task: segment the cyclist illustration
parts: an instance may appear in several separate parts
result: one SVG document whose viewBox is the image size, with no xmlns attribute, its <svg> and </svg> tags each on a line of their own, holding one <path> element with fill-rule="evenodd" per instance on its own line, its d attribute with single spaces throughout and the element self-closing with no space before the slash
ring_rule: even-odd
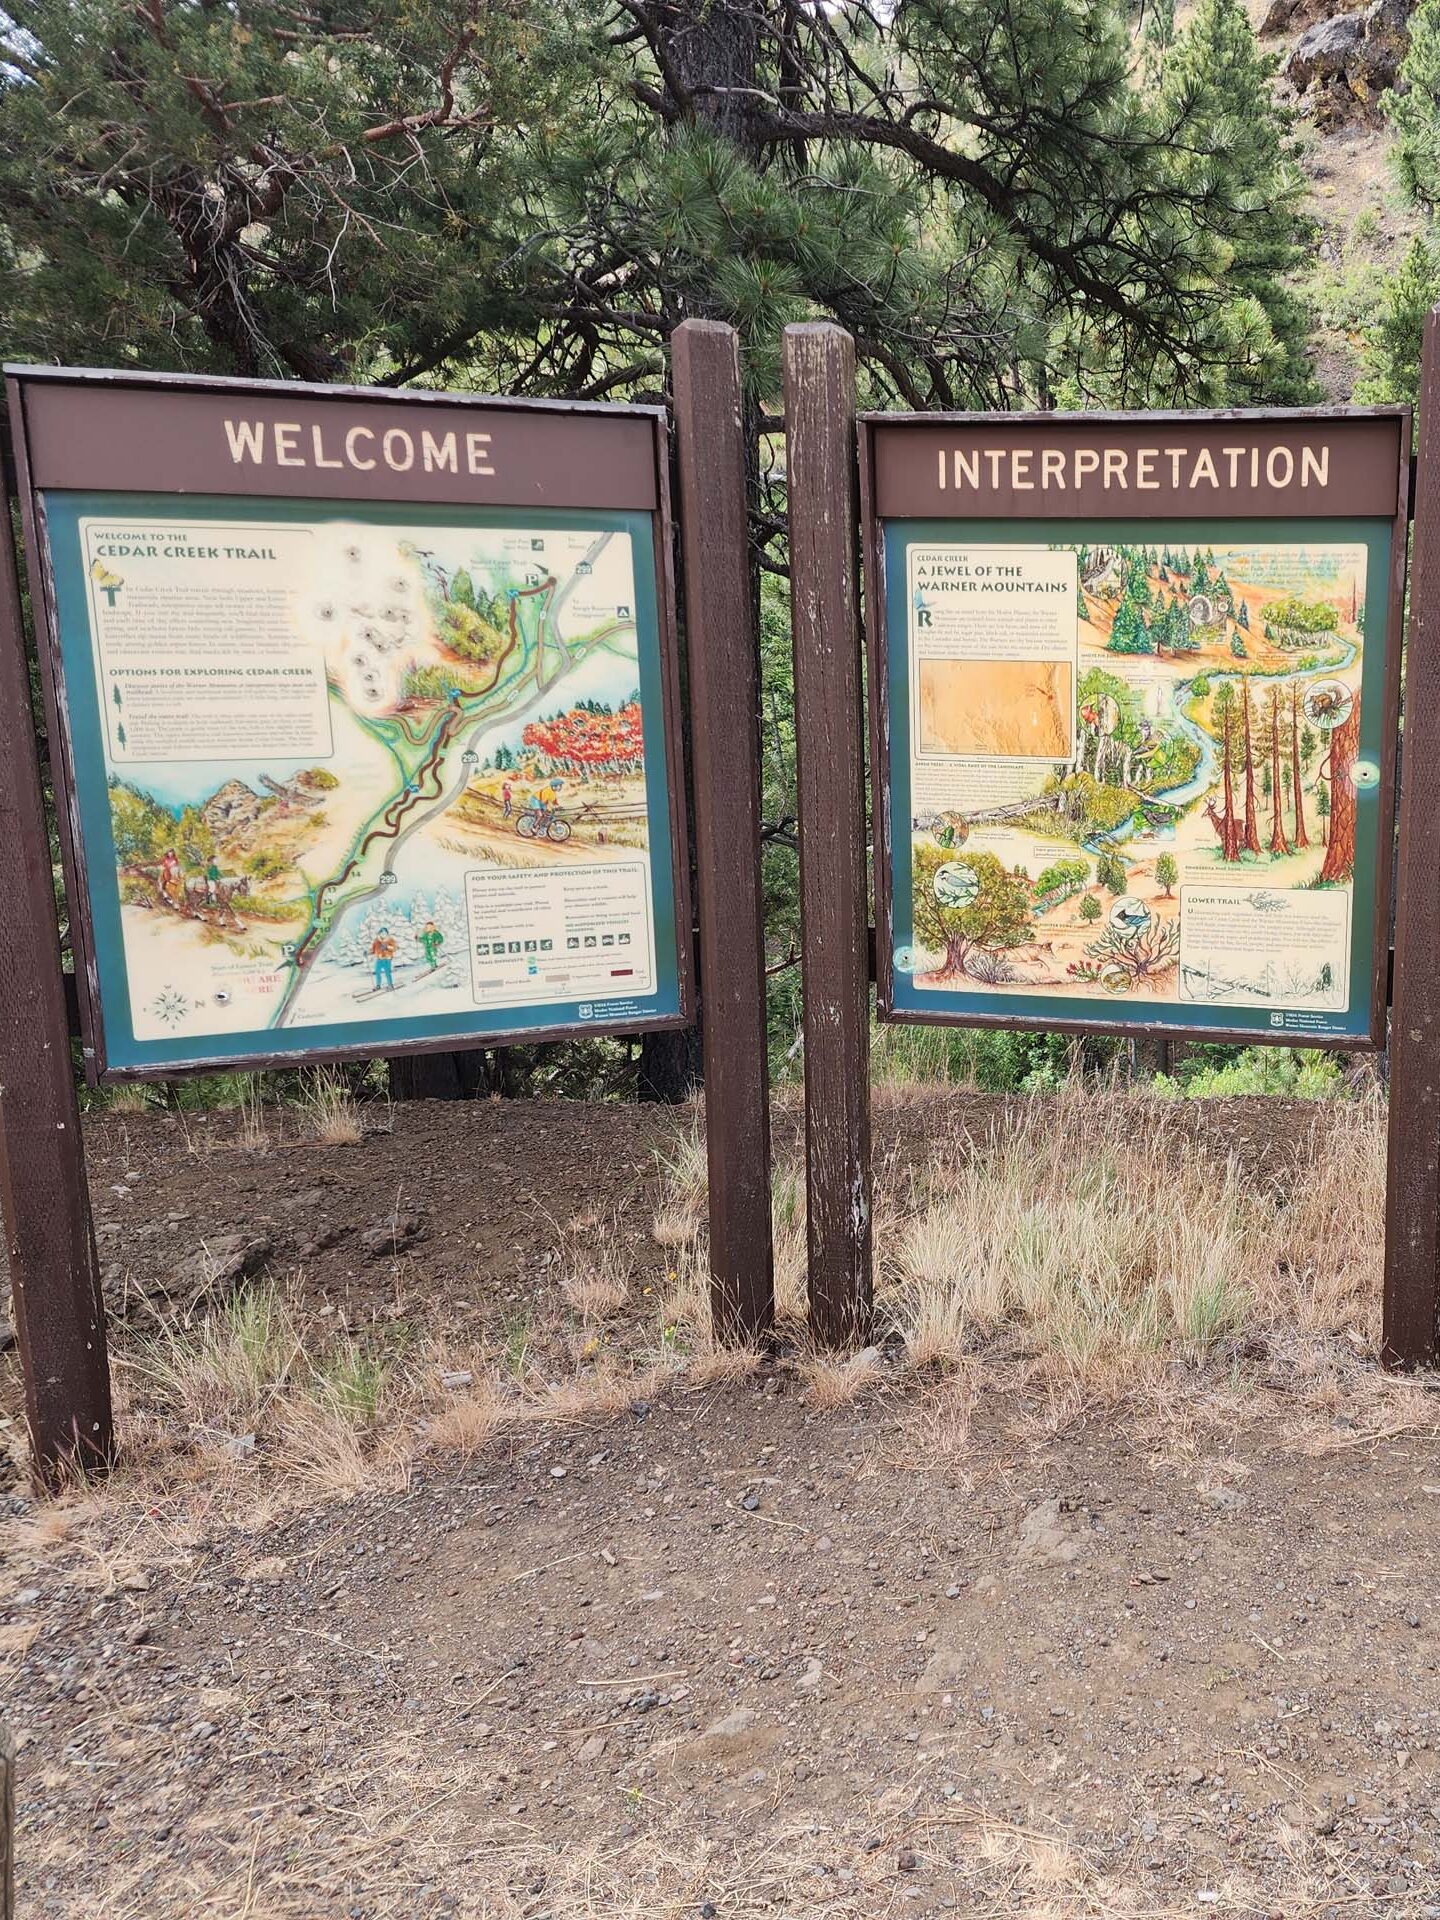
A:
<svg viewBox="0 0 1440 1920">
<path fill-rule="evenodd" d="M 533 839 L 547 838 L 556 843 L 566 841 L 571 835 L 571 825 L 559 813 L 559 793 L 565 782 L 560 776 L 546 780 L 532 792 L 516 819 L 516 829 L 520 836 Z"/>
</svg>

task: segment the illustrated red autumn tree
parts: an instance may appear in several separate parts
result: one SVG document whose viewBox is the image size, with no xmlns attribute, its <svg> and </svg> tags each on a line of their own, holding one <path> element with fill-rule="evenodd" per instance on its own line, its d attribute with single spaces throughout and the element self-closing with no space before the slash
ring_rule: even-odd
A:
<svg viewBox="0 0 1440 1920">
<path fill-rule="evenodd" d="M 631 702 L 614 713 L 583 707 L 527 724 L 521 739 L 526 749 L 543 757 L 551 768 L 585 779 L 598 775 L 615 779 L 639 770 L 643 763 L 643 721 L 639 702 Z"/>
</svg>

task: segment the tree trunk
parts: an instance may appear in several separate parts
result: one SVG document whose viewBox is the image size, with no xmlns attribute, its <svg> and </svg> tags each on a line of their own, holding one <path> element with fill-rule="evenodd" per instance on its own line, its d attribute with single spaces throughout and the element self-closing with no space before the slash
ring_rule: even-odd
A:
<svg viewBox="0 0 1440 1920">
<path fill-rule="evenodd" d="M 675 87 L 667 83 L 667 96 L 677 109 L 689 112 L 706 127 L 749 154 L 758 151 L 751 125 L 760 103 L 756 93 L 760 11 L 751 0 L 675 0 L 657 13 Z"/>
<path fill-rule="evenodd" d="M 1258 854 L 1260 850 L 1258 834 L 1251 724 L 1251 699 L 1247 675 L 1243 682 L 1245 805 L 1245 823 L 1243 844 L 1246 850 Z"/>
<path fill-rule="evenodd" d="M 1320 879 L 1324 883 L 1337 883 L 1349 879 L 1353 872 L 1355 856 L 1356 796 L 1350 773 L 1359 745 L 1359 699 L 1357 694 L 1349 716 L 1332 734 L 1329 757 L 1330 795 L 1329 837 Z"/>
<path fill-rule="evenodd" d="M 1232 714 L 1226 710 L 1223 720 L 1223 782 L 1222 859 L 1228 863 L 1237 862 L 1240 856 L 1240 837 L 1234 806 L 1232 755 Z"/>
<path fill-rule="evenodd" d="M 1291 764 L 1294 822 L 1294 843 L 1297 849 L 1309 845 L 1304 815 L 1303 789 L 1299 734 L 1299 688 L 1296 684 L 1292 687 L 1291 704 Z"/>
<path fill-rule="evenodd" d="M 685 1029 L 648 1032 L 641 1036 L 637 1077 L 637 1097 L 642 1104 L 679 1104 L 692 1097 L 703 1083 L 703 1066 L 699 1026 Z"/>
<path fill-rule="evenodd" d="M 1269 850 L 1272 855 L 1285 855 L 1291 851 L 1285 836 L 1283 817 L 1283 789 L 1280 766 L 1279 733 L 1280 716 L 1278 692 L 1272 695 L 1270 710 L 1270 732 L 1272 799 L 1272 830 Z"/>
<path fill-rule="evenodd" d="M 515 1098 L 524 1091 L 524 1072 L 518 1072 L 513 1048 L 476 1048 L 464 1051 L 402 1056 L 389 1061 L 389 1092 L 392 1100 L 467 1100 L 499 1094 Z"/>
</svg>

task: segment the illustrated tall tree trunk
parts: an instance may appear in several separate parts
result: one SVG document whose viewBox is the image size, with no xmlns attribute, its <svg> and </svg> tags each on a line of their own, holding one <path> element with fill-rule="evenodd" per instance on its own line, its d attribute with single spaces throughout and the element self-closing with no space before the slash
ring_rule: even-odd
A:
<svg viewBox="0 0 1440 1920">
<path fill-rule="evenodd" d="M 1272 829 L 1269 850 L 1273 856 L 1288 854 L 1290 849 L 1284 830 L 1283 803 L 1284 797 L 1280 765 L 1280 705 L 1278 689 L 1271 694 L 1269 715 L 1270 725 L 1272 803 Z"/>
<path fill-rule="evenodd" d="M 1294 843 L 1296 848 L 1309 847 L 1309 841 L 1305 823 L 1299 729 L 1299 709 L 1300 699 L 1298 685 L 1293 685 L 1291 692 L 1291 766 L 1294 824 Z"/>
<path fill-rule="evenodd" d="M 1258 854 L 1260 850 L 1258 832 L 1251 722 L 1251 699 L 1248 675 L 1242 681 L 1243 690 L 1245 801 L 1244 847 L 1247 851 Z"/>
<path fill-rule="evenodd" d="M 1233 719 L 1231 712 L 1226 710 L 1223 720 L 1223 787 L 1222 858 L 1230 864 L 1240 859 L 1240 834 L 1234 803 L 1232 755 Z"/>
<path fill-rule="evenodd" d="M 1356 834 L 1356 794 L 1350 772 L 1358 751 L 1360 719 L 1358 694 L 1350 713 L 1332 735 L 1328 763 L 1330 786 L 1329 838 L 1320 877 L 1322 883 L 1338 883 L 1350 878 L 1354 869 Z"/>
</svg>

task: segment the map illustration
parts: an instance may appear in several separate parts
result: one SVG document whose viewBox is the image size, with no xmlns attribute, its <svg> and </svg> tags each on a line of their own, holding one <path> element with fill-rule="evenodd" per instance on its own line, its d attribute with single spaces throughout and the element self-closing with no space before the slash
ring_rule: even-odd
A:
<svg viewBox="0 0 1440 1920">
<path fill-rule="evenodd" d="M 656 991 L 657 965 L 635 554 L 629 533 L 599 529 L 379 525 L 346 519 L 280 523 L 81 520 L 96 678 L 103 705 L 110 820 L 133 1032 L 139 1040 L 449 1015 L 459 1026 L 488 1011 L 639 997 Z"/>
<path fill-rule="evenodd" d="M 1363 544 L 1179 543 L 910 548 L 912 948 L 904 955 L 915 987 L 998 996 L 1016 993 L 1343 1013 L 1349 1005 L 1358 794 L 1379 781 L 1379 768 L 1360 753 L 1367 551 Z"/>
</svg>

